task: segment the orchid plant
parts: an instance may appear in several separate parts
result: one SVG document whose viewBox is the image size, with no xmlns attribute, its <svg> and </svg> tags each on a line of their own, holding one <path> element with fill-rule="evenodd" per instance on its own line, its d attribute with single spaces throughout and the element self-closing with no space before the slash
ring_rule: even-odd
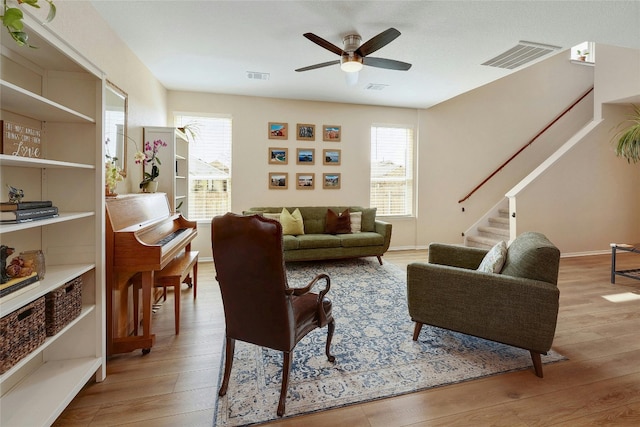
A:
<svg viewBox="0 0 640 427">
<path fill-rule="evenodd" d="M 144 179 L 140 184 L 140 188 L 143 188 L 146 184 L 155 180 L 159 175 L 159 166 L 161 162 L 157 155 L 158 152 L 161 147 L 166 147 L 167 143 L 159 139 L 152 142 L 147 141 L 144 147 L 144 151 L 137 151 L 134 157 L 135 164 L 143 164 L 143 166 L 151 165 L 151 169 L 150 172 L 144 171 Z"/>
<path fill-rule="evenodd" d="M 3 24 L 7 29 L 9 33 L 16 43 L 21 46 L 36 48 L 28 43 L 28 34 L 24 30 L 24 15 L 22 10 L 19 6 L 26 4 L 34 8 L 39 9 L 40 5 L 38 4 L 39 0 L 3 0 L 3 6 L 1 18 Z M 45 20 L 47 23 L 52 21 L 56 15 L 56 8 L 52 0 L 45 0 L 49 5 L 49 12 Z M 8 3 L 15 3 L 15 6 L 11 7 Z"/>
</svg>

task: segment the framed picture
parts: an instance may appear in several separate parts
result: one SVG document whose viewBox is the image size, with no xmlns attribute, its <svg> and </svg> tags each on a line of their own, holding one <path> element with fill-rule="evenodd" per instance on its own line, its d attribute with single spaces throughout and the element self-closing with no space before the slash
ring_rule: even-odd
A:
<svg viewBox="0 0 640 427">
<path fill-rule="evenodd" d="M 315 162 L 315 149 L 303 148 L 298 148 L 296 155 L 296 164 L 305 165 L 313 165 Z"/>
<path fill-rule="evenodd" d="M 269 147 L 268 160 L 269 164 L 280 164 L 284 165 L 288 164 L 288 148 L 273 147 Z"/>
<path fill-rule="evenodd" d="M 304 140 L 315 141 L 315 125 L 311 124 L 297 124 L 296 135 L 297 140 Z"/>
<path fill-rule="evenodd" d="M 269 173 L 269 189 L 288 189 L 288 173 L 276 172 L 272 172 L 274 173 Z"/>
<path fill-rule="evenodd" d="M 326 189 L 340 189 L 341 185 L 341 174 L 339 173 L 324 173 L 323 176 L 323 188 Z"/>
<path fill-rule="evenodd" d="M 287 123 L 269 122 L 268 127 L 268 135 L 269 139 L 279 139 L 284 140 L 288 139 L 288 127 Z"/>
<path fill-rule="evenodd" d="M 341 150 L 337 149 L 324 149 L 323 152 L 323 164 L 326 165 L 336 165 L 336 166 L 341 164 Z"/>
<path fill-rule="evenodd" d="M 303 190 L 310 190 L 314 189 L 315 185 L 315 173 L 296 173 L 296 189 Z"/>
<path fill-rule="evenodd" d="M 329 125 L 323 125 L 323 141 L 327 141 L 340 142 L 341 140 L 341 126 Z"/>
</svg>

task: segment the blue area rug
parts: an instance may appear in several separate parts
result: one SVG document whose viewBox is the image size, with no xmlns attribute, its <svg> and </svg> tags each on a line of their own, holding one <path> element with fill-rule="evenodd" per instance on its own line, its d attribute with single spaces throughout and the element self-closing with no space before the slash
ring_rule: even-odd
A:
<svg viewBox="0 0 640 427">
<path fill-rule="evenodd" d="M 398 395 L 521 369 L 533 369 L 529 351 L 425 325 L 417 343 L 412 340 L 413 326 L 408 313 L 406 298 L 406 272 L 390 263 L 380 266 L 375 258 L 339 261 L 287 264 L 289 287 L 303 287 L 318 273 L 325 272 L 331 276 L 331 289 L 328 296 L 332 301 L 336 327 L 331 350 L 336 359 L 334 364 L 327 361 L 324 350 L 327 328 L 313 331 L 294 348 L 289 390 L 284 418 Z M 281 384 L 282 353 L 237 341 L 232 373 L 227 395 L 217 400 L 214 426 L 234 426 L 255 424 L 275 419 Z M 542 356 L 543 364 L 563 360 L 563 356 L 552 351 L 546 356 Z M 224 359 L 220 370 L 223 375 Z"/>
</svg>

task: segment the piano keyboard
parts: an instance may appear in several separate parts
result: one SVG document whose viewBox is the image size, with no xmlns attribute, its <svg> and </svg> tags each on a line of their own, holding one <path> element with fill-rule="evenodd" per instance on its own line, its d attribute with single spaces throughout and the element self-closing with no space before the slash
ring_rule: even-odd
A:
<svg viewBox="0 0 640 427">
<path fill-rule="evenodd" d="M 172 240 L 183 232 L 187 230 L 187 228 L 180 228 L 164 237 L 156 242 L 155 244 L 158 245 L 162 246 L 166 244 Z"/>
</svg>

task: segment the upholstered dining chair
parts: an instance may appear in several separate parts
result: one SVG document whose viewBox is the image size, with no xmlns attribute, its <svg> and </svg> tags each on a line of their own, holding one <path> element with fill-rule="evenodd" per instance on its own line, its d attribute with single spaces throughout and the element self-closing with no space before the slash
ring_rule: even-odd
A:
<svg viewBox="0 0 640 427">
<path fill-rule="evenodd" d="M 296 345 L 303 337 L 316 328 L 328 327 L 328 332 L 325 351 L 329 361 L 334 363 L 335 357 L 329 353 L 335 324 L 332 314 L 332 303 L 326 296 L 330 288 L 330 277 L 325 274 L 316 275 L 304 288 L 292 288 L 288 286 L 283 254 L 282 227 L 279 222 L 256 215 L 246 216 L 228 213 L 212 219 L 211 236 L 216 275 L 221 291 L 225 315 L 226 331 L 225 369 L 219 395 L 224 396 L 227 392 L 233 361 L 236 339 L 283 352 L 283 367 L 281 391 L 277 411 L 278 416 L 284 415 L 293 350 Z M 311 292 L 315 284 L 324 281 L 325 286 L 319 293 Z"/>
</svg>

